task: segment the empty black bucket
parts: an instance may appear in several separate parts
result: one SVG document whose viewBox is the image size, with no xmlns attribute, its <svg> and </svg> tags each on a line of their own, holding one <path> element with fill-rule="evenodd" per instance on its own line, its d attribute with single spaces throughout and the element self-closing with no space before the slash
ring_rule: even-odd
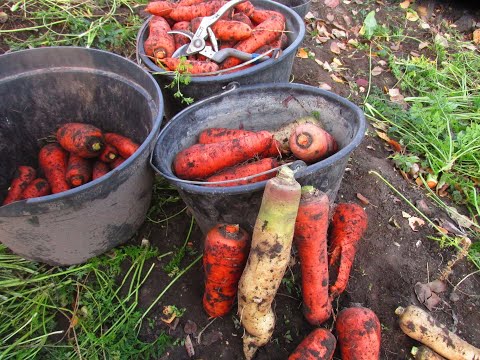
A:
<svg viewBox="0 0 480 360">
<path fill-rule="evenodd" d="M 197 136 L 203 130 L 210 127 L 243 128 L 249 130 L 274 130 L 302 116 L 318 114 L 325 129 L 335 137 L 339 146 L 339 151 L 326 159 L 311 165 L 297 172 L 295 176 L 302 185 L 312 185 L 327 193 L 329 200 L 333 205 L 350 154 L 363 140 L 365 129 L 365 119 L 362 111 L 355 105 L 342 97 L 315 87 L 298 84 L 282 83 L 284 84 L 265 84 L 235 88 L 224 93 L 196 103 L 175 116 L 165 127 L 160 134 L 152 156 L 152 163 L 159 173 L 168 179 L 178 190 L 183 200 L 189 207 L 204 233 L 217 223 L 239 223 L 248 231 L 252 230 L 257 215 L 266 181 L 241 186 L 227 187 L 206 187 L 189 183 L 179 179 L 173 174 L 171 166 L 175 155 L 183 149 L 197 142 Z"/>
<path fill-rule="evenodd" d="M 250 0 L 255 6 L 262 9 L 275 10 L 283 14 L 286 20 L 286 34 L 289 40 L 289 45 L 277 59 L 270 59 L 254 66 L 234 73 L 211 76 L 191 76 L 191 82 L 187 85 L 180 84 L 180 89 L 185 97 L 191 97 L 196 101 L 218 93 L 224 90 L 225 86 L 232 82 L 237 82 L 242 85 L 250 85 L 264 83 L 270 83 L 289 82 L 295 55 L 305 36 L 305 25 L 302 18 L 294 11 L 287 6 L 268 0 Z M 148 36 L 148 26 L 150 19 L 140 29 L 137 39 L 137 61 L 151 71 L 161 87 L 165 101 L 165 115 L 168 120 L 187 106 L 173 96 L 177 88 L 167 90 L 166 86 L 172 83 L 174 77 L 159 67 L 146 56 L 143 45 Z"/>
<path fill-rule="evenodd" d="M 309 10 L 311 5 L 311 0 L 274 0 L 277 2 L 286 6 L 290 8 L 298 14 L 302 19 L 305 17 Z"/>
<path fill-rule="evenodd" d="M 60 123 L 83 122 L 97 126 L 102 130 L 126 135 L 141 145 L 135 154 L 105 176 L 74 189 L 61 193 L 0 206 L 0 240 L 10 249 L 26 258 L 56 265 L 67 265 L 80 263 L 128 240 L 143 222 L 150 203 L 153 177 L 148 159 L 159 131 L 163 114 L 163 101 L 159 87 L 153 77 L 136 64 L 118 55 L 98 50 L 69 47 L 54 47 L 20 51 L 0 56 L 0 176 L 0 202 L 4 197 L 16 168 L 20 165 L 38 166 L 39 140 L 53 134 Z"/>
</svg>

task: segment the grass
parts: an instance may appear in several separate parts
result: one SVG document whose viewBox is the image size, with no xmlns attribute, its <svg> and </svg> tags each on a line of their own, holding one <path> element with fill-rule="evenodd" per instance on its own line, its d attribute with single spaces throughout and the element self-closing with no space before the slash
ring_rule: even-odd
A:
<svg viewBox="0 0 480 360">
<path fill-rule="evenodd" d="M 11 50 L 16 50 L 34 47 L 47 46 L 80 46 L 97 48 L 115 52 L 128 57 L 133 57 L 137 32 L 143 21 L 136 13 L 135 8 L 139 5 L 147 3 L 147 0 L 113 0 L 109 1 L 103 0 L 80 0 L 76 1 L 64 0 L 21 0 L 17 1 L 9 1 L 0 9 L 8 13 L 11 21 L 20 21 L 24 25 L 19 28 L 8 28 L 10 21 L 0 28 L 0 35 Z"/>
</svg>

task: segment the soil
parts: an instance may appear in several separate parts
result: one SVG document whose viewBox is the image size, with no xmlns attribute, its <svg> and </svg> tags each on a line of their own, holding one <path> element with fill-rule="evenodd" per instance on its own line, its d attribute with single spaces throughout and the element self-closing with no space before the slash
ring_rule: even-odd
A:
<svg viewBox="0 0 480 360">
<path fill-rule="evenodd" d="M 337 197 L 337 202 L 352 201 L 364 205 L 369 217 L 369 227 L 359 246 L 347 291 L 334 304 L 335 313 L 357 303 L 372 309 L 378 316 L 382 325 L 382 342 L 381 359 L 411 359 L 410 350 L 417 343 L 405 336 L 400 329 L 394 312 L 397 307 L 412 304 L 421 306 L 414 291 L 414 285 L 418 282 L 425 283 L 438 277 L 440 272 L 455 255 L 452 251 L 441 247 L 439 243 L 428 238 L 436 235 L 431 227 L 424 225 L 413 231 L 403 213 L 416 215 L 410 206 L 391 190 L 372 170 L 381 175 L 412 202 L 424 201 L 431 212 L 430 219 L 448 219 L 447 215 L 430 203 L 424 191 L 402 177 L 388 158 L 393 151 L 375 135 L 375 129 L 369 124 L 367 135 L 358 149 L 352 154 Z M 195 351 L 194 359 L 243 359 L 242 344 L 243 331 L 233 310 L 230 315 L 211 321 L 202 309 L 203 281 L 203 270 L 200 261 L 187 273 L 175 282 L 149 314 L 153 321 L 152 326 L 144 325 L 140 336 L 146 340 L 151 340 L 163 330 L 182 341 L 192 329 L 185 329 L 186 322 L 194 322 L 198 328 L 190 335 Z M 318 86 L 328 84 L 333 91 L 360 105 L 368 88 L 369 70 L 368 43 L 362 51 L 349 46 L 338 54 L 330 52 L 331 39 L 321 45 L 317 44 L 311 33 L 307 33 L 302 47 L 315 54 L 309 58 L 296 58 L 293 67 L 293 78 L 295 82 Z M 463 260 L 455 265 L 449 278 L 447 290 L 440 294 L 442 301 L 432 315 L 470 343 L 480 347 L 480 278 L 471 264 Z M 293 262 L 275 299 L 274 306 L 277 322 L 272 340 L 257 352 L 256 360 L 285 360 L 298 344 L 313 328 L 303 319 L 301 297 L 299 290 L 300 278 L 299 264 Z M 364 17 L 370 10 L 379 9 L 376 16 L 379 23 L 389 22 L 405 28 L 404 14 L 396 2 L 356 0 L 342 2 L 335 8 L 326 7 L 323 0 L 312 2 L 310 11 L 331 32 L 333 28 L 359 29 Z M 164 254 L 182 245 L 188 233 L 190 218 L 186 212 L 166 222 L 156 224 L 146 221 L 138 237 L 130 242 L 137 244 L 145 237 Z M 453 23 L 466 15 L 479 22 L 478 11 L 445 2 L 422 1 L 416 4 L 427 8 L 427 21 L 434 30 L 443 20 Z M 147 307 L 172 279 L 161 269 L 171 258 L 165 257 L 156 261 L 156 266 L 143 287 L 140 298 L 142 306 Z M 187 309 L 174 330 L 162 321 L 162 310 L 167 304 Z M 188 246 L 198 254 L 188 254 L 182 263 L 183 268 L 195 259 L 202 250 L 202 236 L 199 228 L 195 226 Z M 390 73 L 385 72 L 372 78 L 372 85 L 380 89 L 395 87 L 396 81 Z M 330 73 L 318 63 L 331 62 L 336 56 L 345 70 L 338 72 L 341 82 L 333 81 Z M 185 346 L 177 346 L 170 349 L 161 359 L 189 360 Z M 402 53 L 418 52 L 418 43 L 397 43 L 391 42 Z M 430 34 L 417 26 L 407 24 L 407 33 L 412 32 L 418 38 L 432 39 Z M 183 208 L 182 202 L 164 205 L 162 209 L 166 214 L 173 214 Z M 373 58 L 372 68 L 388 59 L 377 56 Z M 334 317 L 323 325 L 328 328 L 334 328 Z M 0 39 L 0 46 L 5 52 L 8 48 Z M 472 34 L 469 28 L 464 34 L 467 38 Z"/>
</svg>

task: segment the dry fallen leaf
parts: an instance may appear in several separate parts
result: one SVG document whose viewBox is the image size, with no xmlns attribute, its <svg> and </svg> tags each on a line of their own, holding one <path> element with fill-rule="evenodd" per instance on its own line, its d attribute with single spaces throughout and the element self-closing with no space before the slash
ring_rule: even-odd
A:
<svg viewBox="0 0 480 360">
<path fill-rule="evenodd" d="M 336 8 L 339 4 L 339 0 L 325 0 L 324 2 L 326 6 L 332 8 Z"/>
<path fill-rule="evenodd" d="M 326 60 L 322 65 L 324 69 L 325 70 L 329 72 L 332 72 L 333 70 L 330 65 Z"/>
<path fill-rule="evenodd" d="M 185 339 L 185 346 L 187 353 L 190 358 L 194 356 L 195 355 L 195 351 L 193 345 L 193 344 L 189 335 L 187 335 Z"/>
<path fill-rule="evenodd" d="M 405 218 L 409 218 L 412 216 L 404 211 L 402 211 L 402 217 Z"/>
<path fill-rule="evenodd" d="M 403 95 L 401 95 L 399 89 L 392 88 L 394 89 L 389 89 L 388 91 L 390 98 L 391 101 L 394 102 L 398 103 L 402 103 L 404 99 Z"/>
<path fill-rule="evenodd" d="M 338 46 L 341 50 L 346 50 L 346 45 L 344 43 L 340 42 L 339 41 Z"/>
<path fill-rule="evenodd" d="M 418 47 L 419 49 L 420 50 L 421 50 L 429 46 L 429 43 L 427 42 L 420 42 Z"/>
<path fill-rule="evenodd" d="M 317 36 L 315 39 L 317 44 L 325 43 L 331 39 L 328 37 Z"/>
<path fill-rule="evenodd" d="M 428 11 L 427 7 L 422 5 L 418 5 L 416 9 L 417 13 L 422 17 L 424 18 L 428 16 Z"/>
<path fill-rule="evenodd" d="M 473 33 L 473 42 L 477 45 L 479 45 L 480 43 L 480 29 L 476 29 Z"/>
<path fill-rule="evenodd" d="M 414 287 L 415 292 L 419 301 L 427 307 L 430 311 L 434 310 L 437 305 L 441 302 L 441 298 L 437 294 L 446 291 L 446 285 L 442 282 L 438 280 L 432 282 L 424 284 L 424 283 L 417 282 Z"/>
<path fill-rule="evenodd" d="M 323 62 L 320 60 L 316 58 L 314 60 L 318 65 L 323 66 Z"/>
<path fill-rule="evenodd" d="M 345 81 L 341 78 L 338 76 L 334 74 L 332 74 L 330 75 L 333 80 L 338 83 L 345 83 Z"/>
<path fill-rule="evenodd" d="M 330 51 L 336 54 L 340 54 L 341 52 L 339 45 L 337 42 L 332 42 L 330 46 Z"/>
<path fill-rule="evenodd" d="M 398 51 L 400 48 L 400 43 L 397 43 L 392 45 L 391 44 L 390 49 L 394 51 Z"/>
<path fill-rule="evenodd" d="M 418 231 L 419 228 L 425 224 L 425 221 L 422 219 L 417 217 L 413 217 L 408 218 L 408 221 L 409 225 L 413 231 Z"/>
<path fill-rule="evenodd" d="M 334 15 L 329 13 L 326 17 L 329 22 L 333 22 L 335 19 Z"/>
<path fill-rule="evenodd" d="M 434 40 L 435 43 L 444 47 L 448 47 L 448 41 L 445 37 L 440 34 L 436 34 Z"/>
<path fill-rule="evenodd" d="M 423 21 L 420 21 L 420 27 L 423 29 L 430 29 L 430 25 L 427 23 Z"/>
<path fill-rule="evenodd" d="M 305 48 L 299 48 L 299 50 L 297 52 L 296 57 L 304 59 L 308 58 L 308 53 Z"/>
<path fill-rule="evenodd" d="M 346 32 L 342 30 L 334 29 L 332 29 L 332 35 L 336 37 L 334 38 L 346 38 L 347 36 Z"/>
<path fill-rule="evenodd" d="M 410 21 L 414 22 L 419 20 L 419 16 L 417 12 L 413 11 L 408 11 L 406 14 L 406 19 Z"/>
<path fill-rule="evenodd" d="M 407 9 L 410 5 L 410 0 L 407 0 L 403 1 L 401 4 L 400 2 L 400 7 L 403 9 Z"/>
<path fill-rule="evenodd" d="M 358 40 L 354 39 L 349 39 L 348 42 L 348 44 L 354 46 L 358 46 L 359 44 Z"/>
<path fill-rule="evenodd" d="M 372 70 L 371 72 L 372 76 L 376 76 L 380 75 L 383 71 L 383 68 L 379 67 L 380 66 L 375 66 Z"/>
<path fill-rule="evenodd" d="M 326 83 L 322 83 L 319 85 L 319 89 L 320 88 L 327 91 L 331 91 L 331 89 L 332 89 L 330 85 Z"/>
<path fill-rule="evenodd" d="M 341 61 L 337 58 L 336 57 L 333 59 L 333 63 L 334 63 L 339 66 L 342 66 L 343 65 Z"/>
<path fill-rule="evenodd" d="M 197 324 L 194 322 L 190 320 L 187 320 L 186 324 L 184 326 L 184 331 L 187 335 L 194 334 L 197 332 Z"/>
<path fill-rule="evenodd" d="M 393 216 L 391 217 L 390 217 L 388 221 L 391 226 L 397 228 L 401 228 L 397 221 L 396 220 L 394 216 Z"/>
<path fill-rule="evenodd" d="M 361 78 L 360 78 L 356 80 L 357 85 L 361 87 L 367 87 L 369 83 L 368 84 L 368 80 Z"/>
<path fill-rule="evenodd" d="M 447 210 L 451 219 L 455 221 L 460 227 L 469 228 L 472 226 L 472 223 L 468 218 L 461 214 L 459 214 L 457 210 L 453 207 L 448 207 L 447 205 Z"/>
<path fill-rule="evenodd" d="M 356 195 L 359 200 L 365 205 L 369 205 L 370 203 L 370 201 L 364 196 L 360 193 L 357 193 Z"/>
</svg>

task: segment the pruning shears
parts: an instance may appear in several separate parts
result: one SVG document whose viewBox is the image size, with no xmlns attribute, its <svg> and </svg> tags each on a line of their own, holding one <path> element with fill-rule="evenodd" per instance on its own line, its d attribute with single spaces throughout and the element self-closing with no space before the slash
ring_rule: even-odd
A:
<svg viewBox="0 0 480 360">
<path fill-rule="evenodd" d="M 227 12 L 236 5 L 247 0 L 232 0 L 225 4 L 214 14 L 203 18 L 196 32 L 194 33 L 187 30 L 173 30 L 168 33 L 173 34 L 178 34 L 186 36 L 190 39 L 190 43 L 182 46 L 176 50 L 172 56 L 178 58 L 182 56 L 187 56 L 197 54 L 201 54 L 215 62 L 219 63 L 230 57 L 236 57 L 243 61 L 246 61 L 258 58 L 258 61 L 264 61 L 270 58 L 269 57 L 254 53 L 252 54 L 235 49 L 229 48 L 218 50 L 218 42 L 214 33 L 211 27 L 214 24 Z M 212 46 L 206 44 L 207 37 L 210 41 Z"/>
</svg>

